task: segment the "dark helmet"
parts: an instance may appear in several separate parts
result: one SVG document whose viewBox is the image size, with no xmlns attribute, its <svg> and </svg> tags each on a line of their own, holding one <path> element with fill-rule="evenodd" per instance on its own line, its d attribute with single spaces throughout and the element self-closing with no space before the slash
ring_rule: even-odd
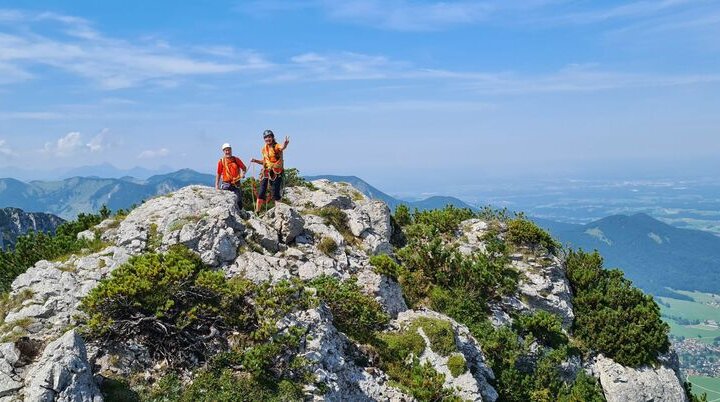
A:
<svg viewBox="0 0 720 402">
<path fill-rule="evenodd" d="M 274 134 L 273 131 L 268 129 L 263 132 L 263 138 L 272 137 L 274 138 Z"/>
</svg>

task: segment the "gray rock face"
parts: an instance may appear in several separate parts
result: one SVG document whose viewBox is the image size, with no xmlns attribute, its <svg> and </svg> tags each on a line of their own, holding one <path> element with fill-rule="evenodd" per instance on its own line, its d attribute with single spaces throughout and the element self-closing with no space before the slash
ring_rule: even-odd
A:
<svg viewBox="0 0 720 402">
<path fill-rule="evenodd" d="M 406 304 L 402 296 L 402 290 L 397 282 L 383 275 L 379 275 L 368 269 L 360 272 L 357 276 L 358 283 L 364 290 L 367 294 L 374 295 L 377 301 L 382 305 L 384 310 L 394 319 L 400 313 L 408 309 Z"/>
<path fill-rule="evenodd" d="M 23 391 L 26 400 L 31 401 L 85 402 L 101 402 L 103 399 L 99 390 L 94 381 L 91 367 L 87 360 L 87 356 L 84 342 L 73 329 L 47 346 L 39 359 L 39 363 L 30 370 L 27 376 L 26 385 Z"/>
<path fill-rule="evenodd" d="M 635 369 L 622 366 L 612 360 L 600 355 L 592 366 L 593 374 L 599 378 L 603 391 L 608 402 L 657 402 L 662 401 L 683 402 L 688 400 L 681 382 L 674 370 L 666 365 L 662 365 L 657 368 L 645 367 Z"/>
<path fill-rule="evenodd" d="M 332 316 L 326 308 L 320 307 L 315 309 L 305 311 L 290 315 L 278 323 L 279 328 L 300 327 L 306 330 L 305 342 L 300 355 L 308 360 L 311 366 L 310 370 L 315 375 L 316 383 L 322 383 L 325 387 L 325 392 L 312 385 L 305 388 L 312 401 L 409 401 L 413 399 L 389 385 L 387 376 L 379 370 L 366 370 L 356 364 L 349 352 L 352 343 L 332 325 Z"/>
<path fill-rule="evenodd" d="M 525 259 L 512 261 L 513 265 L 523 274 L 520 284 L 519 290 L 530 310 L 542 309 L 560 316 L 564 329 L 569 329 L 574 319 L 574 314 L 572 304 L 572 297 L 569 284 L 562 267 L 562 263 L 555 257 L 550 258 L 551 262 L 547 263 L 538 262 L 535 257 L 530 257 L 530 262 Z"/>
<path fill-rule="evenodd" d="M 16 297 L 22 293 L 31 295 L 18 309 L 9 312 L 5 319 L 5 323 L 23 322 L 23 326 L 20 330 L 35 337 L 42 339 L 59 335 L 66 328 L 76 322 L 74 317 L 78 312 L 78 307 L 81 299 L 114 269 L 127 261 L 129 256 L 124 248 L 109 247 L 99 252 L 83 257 L 71 256 L 66 262 L 55 262 L 41 261 L 16 278 L 12 285 L 11 297 Z"/>
<path fill-rule="evenodd" d="M 61 218 L 51 214 L 41 213 L 27 213 L 17 208 L 0 208 L 0 250 L 4 250 L 13 247 L 18 237 L 25 234 L 30 231 L 53 233 L 58 226 L 65 221 Z"/>
<path fill-rule="evenodd" d="M 230 263 L 235 259 L 245 228 L 243 221 L 245 214 L 237 209 L 236 197 L 232 192 L 215 190 L 214 188 L 199 186 L 188 186 L 174 193 L 154 198 L 132 211 L 121 223 L 113 240 L 118 246 L 126 248 L 131 254 L 138 254 L 154 246 L 161 251 L 174 244 L 183 244 L 200 255 L 204 263 L 214 267 Z"/>
<path fill-rule="evenodd" d="M 455 394 L 464 400 L 475 401 L 496 401 L 498 397 L 496 390 L 488 383 L 495 378 L 492 370 L 487 364 L 480 346 L 471 334 L 467 327 L 458 323 L 445 315 L 429 310 L 416 311 L 409 310 L 399 314 L 397 319 L 392 322 L 390 327 L 396 329 L 407 328 L 411 323 L 419 318 L 429 318 L 439 320 L 448 321 L 455 332 L 455 345 L 464 358 L 468 367 L 466 371 L 457 377 L 452 375 L 448 366 L 449 357 L 443 356 L 432 350 L 432 346 L 426 334 L 419 327 L 418 331 L 425 341 L 426 347 L 420 358 L 420 362 L 429 362 L 435 370 L 445 376 L 445 382 L 444 387 L 455 390 Z"/>
<path fill-rule="evenodd" d="M 0 345 L 0 398 L 12 395 L 23 387 L 22 378 L 18 374 L 15 367 L 20 358 L 20 352 L 13 343 L 4 343 Z"/>
</svg>

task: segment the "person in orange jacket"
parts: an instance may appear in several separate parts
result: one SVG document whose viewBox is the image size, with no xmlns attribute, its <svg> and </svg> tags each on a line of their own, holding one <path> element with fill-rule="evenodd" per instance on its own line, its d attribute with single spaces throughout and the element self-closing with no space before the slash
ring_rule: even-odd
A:
<svg viewBox="0 0 720 402">
<path fill-rule="evenodd" d="M 242 211 L 242 193 L 240 183 L 241 179 L 244 178 L 247 171 L 247 168 L 241 159 L 232 155 L 232 146 L 228 143 L 222 144 L 223 157 L 218 161 L 217 168 L 217 174 L 214 188 L 223 190 L 232 191 L 236 194 L 238 208 Z"/>
<path fill-rule="evenodd" d="M 256 208 L 256 212 L 260 211 L 261 205 L 265 202 L 268 186 L 272 185 L 271 194 L 273 200 L 280 201 L 284 167 L 283 153 L 289 143 L 289 137 L 286 136 L 282 146 L 275 141 L 274 133 L 270 130 L 264 130 L 263 137 L 265 144 L 262 149 L 263 160 L 253 159 L 250 161 L 264 166 L 261 175 L 260 187 L 257 199 Z"/>
</svg>

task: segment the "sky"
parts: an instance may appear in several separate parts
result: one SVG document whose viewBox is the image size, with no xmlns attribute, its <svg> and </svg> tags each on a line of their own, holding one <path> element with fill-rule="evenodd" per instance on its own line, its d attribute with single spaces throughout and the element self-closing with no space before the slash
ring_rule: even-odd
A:
<svg viewBox="0 0 720 402">
<path fill-rule="evenodd" d="M 235 154 L 245 160 L 260 156 L 263 129 L 272 129 L 280 139 L 290 136 L 285 162 L 306 174 L 357 175 L 380 187 L 430 191 L 439 186 L 471 184 L 491 178 L 566 175 L 627 175 L 656 172 L 717 174 L 720 131 L 720 1 L 686 0 L 621 1 L 523 0 L 429 1 L 392 0 L 136 1 L 5 1 L 0 4 L 0 175 L 10 167 L 50 170 L 105 163 L 124 168 L 190 168 L 212 174 L 223 142 L 232 142 Z"/>
</svg>

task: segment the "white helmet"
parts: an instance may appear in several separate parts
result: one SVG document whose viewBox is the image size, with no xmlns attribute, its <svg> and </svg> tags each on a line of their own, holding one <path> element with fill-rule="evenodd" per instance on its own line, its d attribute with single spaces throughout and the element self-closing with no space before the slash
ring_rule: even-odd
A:
<svg viewBox="0 0 720 402">
<path fill-rule="evenodd" d="M 231 145 L 228 143 L 224 143 L 221 148 L 221 150 L 223 150 L 227 148 L 231 148 Z"/>
</svg>

